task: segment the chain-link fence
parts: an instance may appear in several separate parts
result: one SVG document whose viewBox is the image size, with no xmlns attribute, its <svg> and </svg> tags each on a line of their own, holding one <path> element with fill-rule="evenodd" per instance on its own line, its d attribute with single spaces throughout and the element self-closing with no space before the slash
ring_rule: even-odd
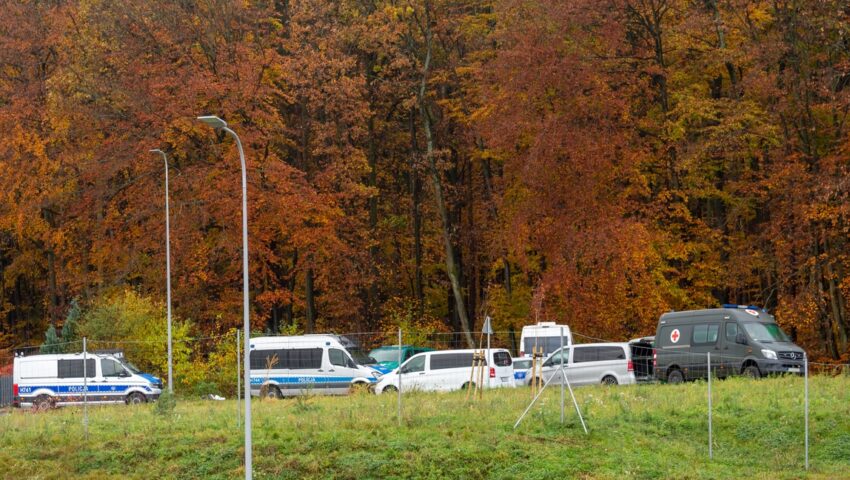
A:
<svg viewBox="0 0 850 480">
<path fill-rule="evenodd" d="M 469 403 L 482 396 L 498 399 L 510 388 L 527 389 L 527 400 L 514 403 L 518 429 L 523 415 L 558 404 L 561 422 L 574 410 L 582 428 L 594 431 L 594 416 L 585 417 L 587 409 L 597 408 L 582 386 L 602 384 L 616 388 L 667 389 L 665 405 L 636 402 L 623 412 L 634 418 L 658 419 L 660 413 L 677 416 L 676 396 L 686 392 L 670 384 L 689 383 L 688 396 L 701 387 L 703 420 L 690 423 L 690 441 L 703 445 L 707 458 L 734 455 L 742 445 L 770 429 L 748 425 L 742 420 L 751 409 L 772 409 L 777 423 L 797 425 L 800 462 L 809 467 L 809 447 L 831 451 L 840 448 L 818 438 L 831 439 L 826 429 L 847 419 L 833 417 L 827 406 L 839 392 L 815 379 L 834 377 L 850 380 L 850 364 L 809 363 L 802 353 L 781 349 L 765 362 L 729 351 L 717 332 L 706 332 L 703 343 L 682 348 L 656 345 L 650 337 L 627 342 L 609 342 L 579 333 L 524 345 L 519 332 L 505 331 L 483 332 L 409 331 L 392 330 L 292 337 L 252 337 L 249 354 L 252 394 L 261 397 L 295 397 L 293 408 L 311 396 L 373 392 L 380 395 L 392 395 L 394 412 L 386 411 L 387 420 L 409 425 L 418 415 L 429 415 L 428 392 L 463 390 Z M 12 397 L 31 413 L 63 406 L 79 409 L 80 423 L 85 435 L 116 426 L 122 407 L 105 405 L 155 402 L 153 409 L 164 417 L 173 414 L 173 401 L 169 396 L 164 339 L 84 340 L 54 346 L 63 352 L 49 356 L 38 351 L 38 347 L 22 347 L 0 358 L 0 401 Z M 177 398 L 220 422 L 222 435 L 236 442 L 242 438 L 242 343 L 236 330 L 215 336 L 183 338 L 174 341 L 174 378 L 170 380 Z M 717 382 L 736 377 L 756 377 L 784 373 L 782 382 L 753 383 L 759 399 L 748 398 L 727 387 L 717 391 Z M 551 421 L 551 417 L 540 416 L 524 422 Z M 254 435 L 263 429 L 263 423 L 254 423 Z M 618 387 L 613 385 L 637 383 L 639 387 Z M 540 397 L 546 405 L 533 403 Z"/>
</svg>

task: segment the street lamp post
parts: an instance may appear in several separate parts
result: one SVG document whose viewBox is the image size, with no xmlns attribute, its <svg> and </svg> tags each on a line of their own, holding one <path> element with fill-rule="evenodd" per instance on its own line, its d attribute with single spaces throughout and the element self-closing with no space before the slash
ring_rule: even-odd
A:
<svg viewBox="0 0 850 480">
<path fill-rule="evenodd" d="M 168 188 L 168 161 L 165 152 L 159 149 L 151 149 L 150 153 L 158 153 L 162 155 L 165 169 L 165 214 L 166 236 L 166 274 L 167 296 L 167 345 L 168 367 L 168 387 L 169 393 L 173 394 L 173 365 L 172 342 L 172 322 L 171 299 L 170 249 L 170 221 Z"/>
<path fill-rule="evenodd" d="M 241 163 L 242 199 L 243 283 L 243 321 L 244 343 L 243 358 L 245 410 L 245 478 L 250 480 L 252 476 L 252 451 L 251 428 L 251 394 L 250 371 L 250 342 L 249 297 L 248 249 L 247 206 L 247 182 L 245 158 L 241 142 L 237 134 L 227 126 L 225 121 L 216 116 L 201 116 L 197 119 L 215 129 L 224 131 L 231 135 L 236 141 Z"/>
</svg>

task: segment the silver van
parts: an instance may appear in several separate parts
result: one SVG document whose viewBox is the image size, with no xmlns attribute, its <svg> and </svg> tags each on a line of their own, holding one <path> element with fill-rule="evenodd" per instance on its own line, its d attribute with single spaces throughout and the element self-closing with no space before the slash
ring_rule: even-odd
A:
<svg viewBox="0 0 850 480">
<path fill-rule="evenodd" d="M 579 344 L 557 350 L 543 362 L 541 379 L 545 382 L 554 376 L 551 383 L 558 384 L 563 383 L 559 370 L 563 358 L 564 370 L 571 385 L 606 384 L 604 385 L 631 384 L 636 383 L 631 351 L 629 343 L 598 343 L 594 344 Z"/>
</svg>

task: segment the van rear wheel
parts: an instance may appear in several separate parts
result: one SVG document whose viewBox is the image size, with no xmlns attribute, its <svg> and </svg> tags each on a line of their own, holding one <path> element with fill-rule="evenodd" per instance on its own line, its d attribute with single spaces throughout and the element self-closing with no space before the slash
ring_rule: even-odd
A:
<svg viewBox="0 0 850 480">
<path fill-rule="evenodd" d="M 617 385 L 618 383 L 617 379 L 614 376 L 608 375 L 603 378 L 602 379 L 601 383 L 604 385 Z"/>
<path fill-rule="evenodd" d="M 475 383 L 473 382 L 467 382 L 462 385 L 461 390 L 466 390 L 471 388 L 474 389 L 475 387 Z"/>
<path fill-rule="evenodd" d="M 684 376 L 681 370 L 675 369 L 668 373 L 667 383 L 678 384 L 684 382 Z"/>
<path fill-rule="evenodd" d="M 267 387 L 265 397 L 271 399 L 278 399 L 282 398 L 282 395 L 279 388 L 277 386 L 273 385 L 268 385 Z"/>
<path fill-rule="evenodd" d="M 142 394 L 138 392 L 134 392 L 127 396 L 126 402 L 127 404 L 136 405 L 146 403 L 146 397 Z"/>
<path fill-rule="evenodd" d="M 55 400 L 51 396 L 47 395 L 39 395 L 34 402 L 34 406 L 39 410 L 46 410 L 51 408 L 55 406 Z"/>
</svg>

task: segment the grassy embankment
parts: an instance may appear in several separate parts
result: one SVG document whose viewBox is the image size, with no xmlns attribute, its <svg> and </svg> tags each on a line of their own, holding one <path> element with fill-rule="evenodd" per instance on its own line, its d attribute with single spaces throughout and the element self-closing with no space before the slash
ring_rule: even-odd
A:
<svg viewBox="0 0 850 480">
<path fill-rule="evenodd" d="M 549 389 L 542 402 L 515 432 L 512 427 L 529 400 L 528 389 L 485 392 L 485 399 L 468 406 L 462 392 L 450 394 L 417 393 L 406 396 L 403 427 L 396 424 L 396 396 L 359 394 L 346 398 L 314 398 L 254 402 L 254 478 L 624 478 L 850 478 L 850 377 L 817 377 L 810 381 L 811 471 L 803 471 L 803 381 L 798 378 L 777 378 L 754 382 L 741 379 L 714 382 L 714 461 L 709 461 L 707 453 L 706 383 L 605 388 L 588 386 L 575 391 L 591 433 L 585 436 L 569 402 L 566 425 L 559 425 L 559 389 Z M 0 416 L 0 478 L 237 478 L 241 476 L 242 434 L 235 424 L 236 408 L 233 402 L 181 401 L 171 419 L 155 415 L 152 405 L 90 408 L 90 440 L 83 442 L 82 409 L 66 408 L 44 413 L 18 412 Z"/>
</svg>

